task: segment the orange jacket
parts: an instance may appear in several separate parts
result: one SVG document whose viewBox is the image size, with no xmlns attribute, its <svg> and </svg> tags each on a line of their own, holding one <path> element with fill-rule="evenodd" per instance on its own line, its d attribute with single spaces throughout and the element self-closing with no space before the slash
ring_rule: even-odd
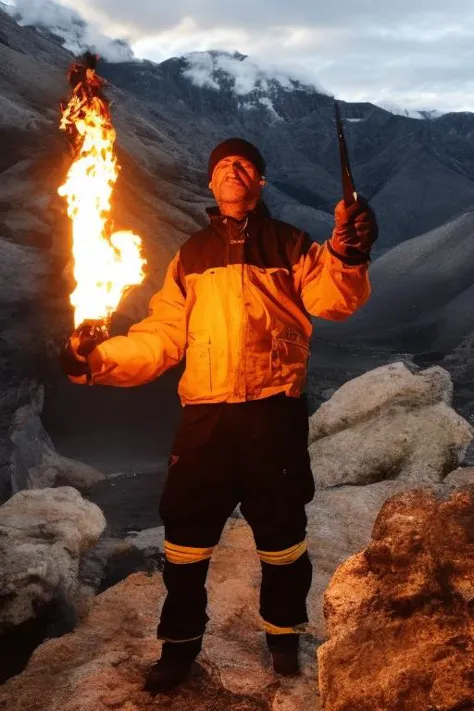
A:
<svg viewBox="0 0 474 711">
<path fill-rule="evenodd" d="M 169 265 L 162 289 L 151 299 L 148 317 L 132 326 L 127 336 L 114 337 L 98 346 L 89 357 L 93 383 L 126 387 L 149 382 L 186 357 L 186 367 L 178 389 L 182 404 L 211 402 L 239 402 L 266 397 L 283 391 L 296 398 L 301 392 L 305 383 L 312 325 L 310 315 L 333 320 L 344 320 L 363 304 L 371 294 L 366 265 L 346 266 L 323 245 L 312 242 L 307 234 L 289 225 L 271 218 L 263 204 L 259 209 L 250 213 L 245 227 L 215 211 L 210 211 L 210 224 L 189 238 Z"/>
</svg>

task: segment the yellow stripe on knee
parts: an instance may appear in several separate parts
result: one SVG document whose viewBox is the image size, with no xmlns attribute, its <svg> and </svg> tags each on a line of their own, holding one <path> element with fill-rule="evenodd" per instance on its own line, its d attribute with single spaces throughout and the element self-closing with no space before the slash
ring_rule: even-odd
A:
<svg viewBox="0 0 474 711">
<path fill-rule="evenodd" d="M 268 622 L 264 620 L 263 622 L 263 626 L 266 633 L 277 635 L 290 634 L 295 633 L 299 634 L 304 633 L 307 628 L 307 623 L 303 623 L 292 627 L 280 627 Z"/>
<path fill-rule="evenodd" d="M 200 548 L 184 546 L 173 544 L 168 541 L 165 541 L 165 556 L 167 561 L 176 564 L 187 564 L 200 562 L 211 558 L 213 553 L 214 547 L 204 548 Z"/>
<path fill-rule="evenodd" d="M 294 562 L 306 552 L 307 548 L 307 541 L 305 540 L 285 550 L 272 552 L 257 550 L 258 555 L 261 561 L 273 565 L 287 565 Z"/>
<path fill-rule="evenodd" d="M 164 642 L 168 642 L 174 644 L 182 644 L 193 641 L 197 641 L 203 637 L 203 635 L 199 635 L 194 637 L 185 639 L 177 639 L 160 636 L 158 636 L 158 639 L 162 640 Z"/>
</svg>

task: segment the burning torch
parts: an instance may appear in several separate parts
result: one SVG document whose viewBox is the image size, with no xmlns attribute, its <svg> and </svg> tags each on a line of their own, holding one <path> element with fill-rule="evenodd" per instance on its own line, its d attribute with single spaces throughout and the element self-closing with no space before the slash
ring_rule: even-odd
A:
<svg viewBox="0 0 474 711">
<path fill-rule="evenodd" d="M 70 298 L 74 311 L 75 331 L 63 349 L 60 359 L 64 369 L 72 376 L 88 375 L 87 356 L 94 348 L 109 337 L 110 319 L 127 287 L 141 283 L 144 277 L 145 260 L 141 257 L 141 238 L 130 231 L 114 231 L 110 215 L 112 194 L 120 169 L 114 148 L 116 133 L 112 123 L 109 104 L 103 92 L 105 80 L 96 73 L 98 56 L 87 53 L 69 67 L 68 78 L 72 93 L 69 102 L 62 104 L 60 129 L 66 132 L 72 149 L 73 158 L 64 184 L 59 188 L 58 193 L 67 200 L 68 212 L 72 225 L 72 246 L 76 287 Z"/>
</svg>

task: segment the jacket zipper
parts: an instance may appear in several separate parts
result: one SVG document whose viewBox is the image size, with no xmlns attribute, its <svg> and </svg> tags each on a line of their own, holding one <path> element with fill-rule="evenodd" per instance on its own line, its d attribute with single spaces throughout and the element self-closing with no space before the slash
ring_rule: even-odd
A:
<svg viewBox="0 0 474 711">
<path fill-rule="evenodd" d="M 246 298 L 245 294 L 246 287 L 247 266 L 244 261 L 242 262 L 241 282 L 242 288 L 242 322 L 240 344 L 240 358 L 239 358 L 241 365 L 240 372 L 241 370 L 241 382 L 240 395 L 246 401 L 247 390 L 246 373 L 246 339 L 248 323 L 247 315 Z M 243 259 L 244 260 L 244 249 L 243 251 Z"/>
<path fill-rule="evenodd" d="M 241 310 L 242 316 L 239 343 L 237 378 L 237 393 L 240 398 L 246 399 L 247 393 L 246 370 L 246 336 L 248 325 L 246 301 L 246 284 L 248 277 L 248 266 L 245 262 L 245 242 L 248 237 L 247 222 L 242 232 L 245 241 L 240 245 L 241 253 Z"/>
</svg>

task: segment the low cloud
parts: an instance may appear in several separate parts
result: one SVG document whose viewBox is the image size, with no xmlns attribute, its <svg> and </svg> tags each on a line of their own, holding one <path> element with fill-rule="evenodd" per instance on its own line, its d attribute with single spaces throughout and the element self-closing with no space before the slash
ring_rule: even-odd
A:
<svg viewBox="0 0 474 711">
<path fill-rule="evenodd" d="M 133 51 L 125 42 L 110 38 L 95 29 L 93 25 L 84 21 L 78 12 L 71 8 L 57 3 L 52 0 L 15 0 L 14 4 L 6 8 L 9 13 L 16 17 L 21 25 L 31 25 L 44 28 L 55 34 L 63 40 L 63 46 L 77 56 L 88 49 L 96 52 L 109 61 L 113 62 L 130 61 L 133 57 Z"/>
<path fill-rule="evenodd" d="M 137 57 L 158 61 L 196 51 L 214 50 L 240 51 L 258 64 L 274 62 L 304 66 L 313 82 L 319 82 L 340 98 L 353 101 L 389 102 L 409 109 L 474 110 L 474 81 L 471 76 L 474 63 L 474 4 L 469 0 L 400 0 L 396 2 L 375 2 L 371 0 L 345 0 L 323 3 L 312 0 L 240 0 L 237 4 L 218 0 L 175 0 L 171 3 L 150 0 L 59 0 L 61 7 L 73 7 L 92 23 L 95 32 L 112 37 L 124 37 L 131 45 Z M 16 0 L 24 9 L 52 4 L 52 0 Z M 210 72 L 202 65 L 200 80 L 197 66 L 193 75 L 197 81 L 213 81 Z M 236 78 L 236 91 L 245 86 L 251 76 Z"/>
<path fill-rule="evenodd" d="M 239 96 L 244 96 L 257 89 L 268 91 L 270 82 L 276 82 L 282 87 L 289 90 L 293 89 L 296 83 L 316 88 L 321 93 L 328 93 L 309 72 L 300 67 L 291 67 L 277 66 L 261 60 L 257 62 L 251 58 L 237 54 L 201 52 L 197 52 L 186 55 L 187 69 L 183 72 L 195 85 L 219 89 L 218 74 L 223 71 L 233 83 L 233 91 Z"/>
</svg>

